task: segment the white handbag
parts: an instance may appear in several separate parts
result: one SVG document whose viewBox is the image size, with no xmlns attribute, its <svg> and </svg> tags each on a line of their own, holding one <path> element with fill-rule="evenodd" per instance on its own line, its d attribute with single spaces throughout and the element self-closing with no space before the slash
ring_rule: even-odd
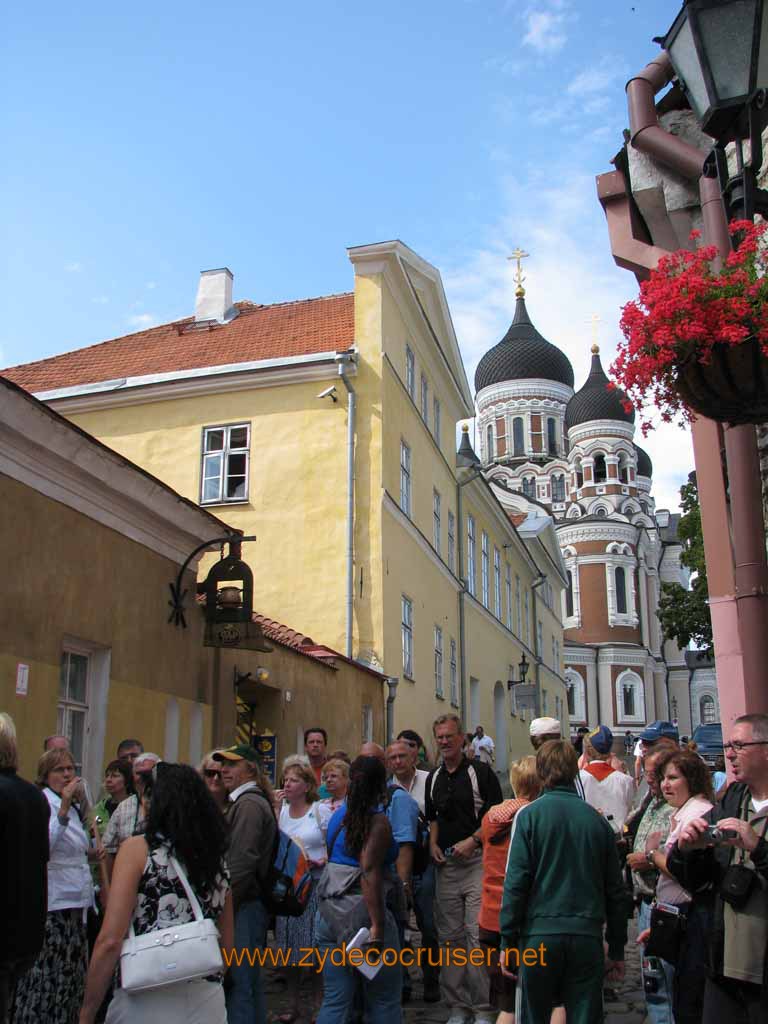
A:
<svg viewBox="0 0 768 1024">
<path fill-rule="evenodd" d="M 222 972 L 223 965 L 219 936 L 214 921 L 204 917 L 199 903 L 180 864 L 173 856 L 169 856 L 169 864 L 174 868 L 187 896 L 195 916 L 195 921 L 149 932 L 137 936 L 131 923 L 128 937 L 123 942 L 120 958 L 121 980 L 122 988 L 129 992 L 143 991 Z"/>
</svg>

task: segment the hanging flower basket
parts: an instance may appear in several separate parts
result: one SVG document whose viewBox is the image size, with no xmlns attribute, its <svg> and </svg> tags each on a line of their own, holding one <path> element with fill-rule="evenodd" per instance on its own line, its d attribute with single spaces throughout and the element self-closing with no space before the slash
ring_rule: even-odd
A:
<svg viewBox="0 0 768 1024">
<path fill-rule="evenodd" d="M 643 413 L 652 405 L 660 411 L 662 421 L 689 421 L 696 414 L 731 424 L 768 422 L 768 293 L 763 238 L 768 225 L 742 221 L 730 225 L 731 233 L 742 236 L 738 247 L 729 254 L 721 270 L 712 269 L 719 254 L 714 246 L 703 247 L 694 252 L 683 250 L 665 256 L 641 285 L 639 300 L 627 303 L 622 312 L 621 327 L 624 338 L 610 372 L 627 394 L 626 404 L 639 410 L 644 435 L 654 426 Z"/>
<path fill-rule="evenodd" d="M 710 363 L 704 364 L 692 358 L 681 366 L 677 379 L 677 388 L 682 400 L 690 410 L 708 418 L 733 424 L 760 423 L 768 421 L 768 360 L 757 338 L 751 337 L 737 345 L 715 344 L 712 348 Z"/>
</svg>

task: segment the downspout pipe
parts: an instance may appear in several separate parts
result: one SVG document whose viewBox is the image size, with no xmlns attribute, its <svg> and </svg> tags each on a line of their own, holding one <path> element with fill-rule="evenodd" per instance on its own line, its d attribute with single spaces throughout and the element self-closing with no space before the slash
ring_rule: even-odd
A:
<svg viewBox="0 0 768 1024">
<path fill-rule="evenodd" d="M 754 425 L 725 426 L 724 434 L 731 500 L 731 530 L 738 628 L 743 670 L 743 709 L 737 712 L 768 712 L 768 689 L 762 682 L 768 651 L 768 563 L 766 556 L 757 438 Z M 665 131 L 659 124 L 654 101 L 656 92 L 674 77 L 674 70 L 667 54 L 662 53 L 627 84 L 631 144 L 636 148 L 689 179 L 698 177 L 705 241 L 717 247 L 722 261 L 732 249 L 718 178 L 703 177 L 703 163 L 708 154 Z"/>
<path fill-rule="evenodd" d="M 348 395 L 347 420 L 347 519 L 346 542 L 346 642 L 345 653 L 347 658 L 351 660 L 353 656 L 353 610 L 354 588 L 354 507 L 355 461 L 356 399 L 356 393 L 345 371 L 354 365 L 354 356 L 350 353 L 343 353 L 335 357 L 339 363 L 339 376 L 345 387 Z"/>
</svg>

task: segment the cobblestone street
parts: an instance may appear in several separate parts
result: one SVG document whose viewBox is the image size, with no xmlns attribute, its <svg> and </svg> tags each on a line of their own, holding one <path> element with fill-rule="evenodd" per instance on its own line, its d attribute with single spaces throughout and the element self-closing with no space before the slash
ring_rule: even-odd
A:
<svg viewBox="0 0 768 1024">
<path fill-rule="evenodd" d="M 634 921 L 630 925 L 630 936 L 626 951 L 626 975 L 623 982 L 606 991 L 607 998 L 605 1004 L 605 1024 L 643 1024 L 646 1015 L 640 968 L 639 950 L 635 942 L 636 928 Z M 403 1024 L 444 1024 L 449 1015 L 447 1007 L 441 1003 L 428 1004 L 423 1002 L 421 979 L 418 970 L 412 972 L 413 993 L 411 1001 L 404 1007 Z M 267 999 L 271 1022 L 276 1022 L 279 1015 L 290 1009 L 283 983 L 277 979 L 276 972 L 268 972 Z"/>
</svg>

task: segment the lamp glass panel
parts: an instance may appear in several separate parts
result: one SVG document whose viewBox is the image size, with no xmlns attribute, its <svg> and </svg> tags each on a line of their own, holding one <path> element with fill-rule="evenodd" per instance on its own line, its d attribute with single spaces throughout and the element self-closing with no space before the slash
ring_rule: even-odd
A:
<svg viewBox="0 0 768 1024">
<path fill-rule="evenodd" d="M 675 70 L 684 83 L 690 100 L 697 118 L 701 121 L 709 107 L 709 100 L 706 87 L 694 41 L 689 18 L 685 18 L 676 36 L 669 42 L 668 51 Z"/>
<path fill-rule="evenodd" d="M 756 0 L 732 0 L 732 2 L 719 6 L 701 8 L 698 15 L 702 42 L 711 71 L 717 102 L 721 103 L 747 95 L 750 91 L 750 74 Z"/>
</svg>

